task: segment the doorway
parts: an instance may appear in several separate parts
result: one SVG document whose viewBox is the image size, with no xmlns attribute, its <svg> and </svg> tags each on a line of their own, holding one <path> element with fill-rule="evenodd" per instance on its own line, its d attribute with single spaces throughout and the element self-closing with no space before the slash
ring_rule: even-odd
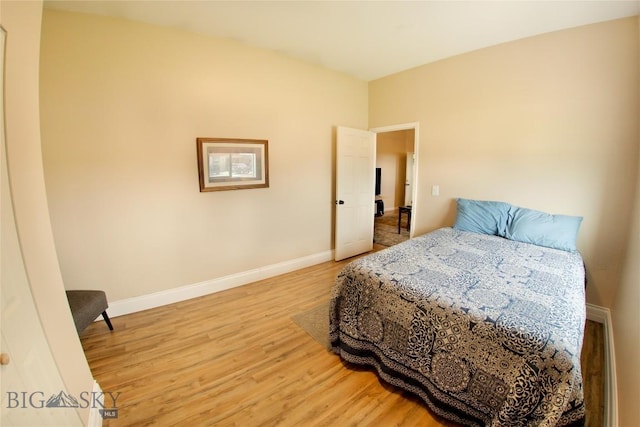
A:
<svg viewBox="0 0 640 427">
<path fill-rule="evenodd" d="M 414 221 L 409 221 L 415 218 L 417 167 L 417 158 L 418 123 L 407 124 L 370 129 L 376 133 L 376 167 L 380 175 L 380 188 L 376 193 L 377 213 L 374 223 L 374 242 L 383 246 L 392 246 L 407 240 L 413 235 Z M 383 206 L 382 212 L 379 210 Z"/>
</svg>

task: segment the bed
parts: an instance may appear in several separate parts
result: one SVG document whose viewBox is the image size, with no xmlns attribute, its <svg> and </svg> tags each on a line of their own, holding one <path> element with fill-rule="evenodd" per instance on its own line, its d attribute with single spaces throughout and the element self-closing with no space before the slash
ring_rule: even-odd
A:
<svg viewBox="0 0 640 427">
<path fill-rule="evenodd" d="M 339 273 L 332 291 L 330 307 L 330 338 L 333 351 L 348 363 L 373 367 L 384 381 L 419 396 L 438 416 L 469 426 L 570 426 L 584 424 L 584 406 L 580 360 L 585 319 L 585 274 L 583 260 L 577 251 L 557 249 L 485 233 L 466 231 L 461 227 L 443 228 L 353 261 Z"/>
</svg>

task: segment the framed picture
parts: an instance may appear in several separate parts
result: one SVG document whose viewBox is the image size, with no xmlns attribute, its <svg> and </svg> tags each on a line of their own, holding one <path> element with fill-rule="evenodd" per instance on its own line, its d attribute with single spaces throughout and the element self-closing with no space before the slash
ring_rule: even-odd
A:
<svg viewBox="0 0 640 427">
<path fill-rule="evenodd" d="M 268 140 L 214 138 L 197 138 L 198 167 L 200 188 L 201 192 L 257 188 L 269 188 L 268 161 Z"/>
</svg>

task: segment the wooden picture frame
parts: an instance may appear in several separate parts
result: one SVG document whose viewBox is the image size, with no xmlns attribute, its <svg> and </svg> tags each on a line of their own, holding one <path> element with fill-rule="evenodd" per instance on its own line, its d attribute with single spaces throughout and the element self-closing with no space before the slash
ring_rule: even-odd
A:
<svg viewBox="0 0 640 427">
<path fill-rule="evenodd" d="M 197 149 L 200 192 L 220 191 L 269 187 L 268 158 L 268 140 L 217 138 L 197 138 Z"/>
</svg>

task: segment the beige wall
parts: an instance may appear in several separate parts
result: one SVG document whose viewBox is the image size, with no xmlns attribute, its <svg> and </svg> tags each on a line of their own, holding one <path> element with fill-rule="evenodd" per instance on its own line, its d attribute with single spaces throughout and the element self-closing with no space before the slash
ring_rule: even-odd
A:
<svg viewBox="0 0 640 427">
<path fill-rule="evenodd" d="M 407 153 L 413 151 L 414 137 L 414 130 L 405 130 L 377 133 L 376 156 L 376 167 L 382 168 L 381 197 L 384 202 L 386 212 L 392 210 L 404 205 L 406 169 L 406 163 Z"/>
<path fill-rule="evenodd" d="M 640 172 L 636 180 L 636 189 L 628 251 L 626 255 L 622 278 L 612 309 L 612 318 L 615 341 L 616 361 L 619 402 L 619 425 L 623 427 L 636 425 L 640 417 L 640 407 L 637 402 L 640 391 L 640 371 L 637 364 L 640 359 L 640 317 L 638 313 L 640 305 Z M 640 127 L 636 136 L 640 145 Z M 640 114 L 637 118 L 638 127 L 640 125 Z M 637 71 L 637 77 L 640 81 L 640 71 Z M 640 90 L 637 97 L 640 104 Z M 636 54 L 640 57 L 640 48 Z M 640 16 L 637 23 L 640 27 Z"/>
<path fill-rule="evenodd" d="M 617 378 L 618 385 L 620 426 L 634 426 L 640 418 L 640 407 L 637 402 L 640 391 L 640 371 L 637 364 L 640 359 L 640 317 L 638 313 L 640 305 L 640 175 L 638 178 L 632 228 L 630 234 L 630 242 L 627 254 L 621 282 L 612 308 L 612 319 L 615 343 Z"/>
<path fill-rule="evenodd" d="M 369 125 L 375 127 L 416 121 L 420 123 L 417 215 L 415 219 L 416 235 L 455 223 L 455 197 L 506 201 L 517 205 L 550 212 L 584 216 L 577 244 L 585 259 L 590 281 L 587 291 L 588 302 L 611 308 L 619 278 L 627 239 L 638 164 L 637 122 L 638 118 L 638 25 L 636 17 L 542 35 L 481 50 L 423 66 L 370 82 Z M 429 190 L 434 183 L 440 186 L 440 197 L 431 197 Z"/>
<path fill-rule="evenodd" d="M 1 1 L 1 22 L 7 33 L 5 64 L 5 122 L 8 168 L 16 223 L 25 269 L 39 318 L 66 392 L 78 397 L 82 393 L 90 393 L 93 388 L 93 380 L 75 329 L 64 292 L 63 283 L 58 265 L 47 204 L 42 164 L 39 117 L 39 100 L 38 89 L 40 32 L 42 3 L 38 1 L 23 2 Z M 20 384 L 4 385 L 8 390 L 31 393 L 38 390 L 20 390 Z M 89 415 L 89 409 L 78 408 L 78 414 L 86 425 Z M 15 360 L 11 363 L 23 363 L 27 360 Z M 3 283 L 3 286 L 11 286 L 17 283 Z M 49 372 L 44 375 L 56 376 L 55 372 Z M 43 385 L 49 383 L 43 379 Z"/>
<path fill-rule="evenodd" d="M 335 125 L 367 128 L 367 84 L 345 75 L 288 58 L 284 55 L 173 29 L 96 16 L 46 10 L 43 17 L 41 71 L 41 105 L 44 166 L 54 234 L 66 287 L 70 288 L 104 288 L 113 301 L 208 280 L 330 250 L 332 246 L 334 146 Z M 270 189 L 199 193 L 196 163 L 196 137 L 252 138 L 269 140 Z"/>
</svg>

